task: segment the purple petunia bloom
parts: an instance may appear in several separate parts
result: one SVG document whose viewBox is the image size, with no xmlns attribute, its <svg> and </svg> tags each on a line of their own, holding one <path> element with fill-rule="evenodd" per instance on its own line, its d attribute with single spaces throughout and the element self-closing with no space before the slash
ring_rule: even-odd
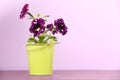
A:
<svg viewBox="0 0 120 80">
<path fill-rule="evenodd" d="M 22 9 L 22 10 L 20 14 L 20 19 L 24 18 L 27 13 L 29 9 L 28 8 L 29 4 L 25 4 L 23 8 Z"/>
<path fill-rule="evenodd" d="M 50 24 L 48 24 L 47 27 L 48 30 L 52 31 L 53 29 L 54 28 L 52 23 Z"/>
<path fill-rule="evenodd" d="M 63 35 L 65 35 L 67 33 L 67 29 L 68 29 L 65 24 L 63 19 L 61 18 L 59 19 L 58 19 L 54 21 L 54 25 L 56 26 L 55 31 L 54 29 L 53 34 L 57 33 L 58 32 L 62 34 Z"/>
<path fill-rule="evenodd" d="M 39 34 L 43 33 L 45 30 L 45 25 L 44 27 L 45 23 L 44 19 L 40 18 L 38 20 L 37 18 L 33 20 L 31 24 L 31 26 L 29 30 L 31 33 L 34 33 L 34 37 L 39 36 Z"/>
</svg>

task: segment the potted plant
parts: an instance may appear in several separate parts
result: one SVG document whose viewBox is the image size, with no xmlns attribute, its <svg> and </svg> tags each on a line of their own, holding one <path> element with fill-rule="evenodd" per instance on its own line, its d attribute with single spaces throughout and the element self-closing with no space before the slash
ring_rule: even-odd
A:
<svg viewBox="0 0 120 80">
<path fill-rule="evenodd" d="M 54 50 L 54 46 L 57 42 L 57 37 L 55 35 L 59 33 L 63 35 L 65 35 L 67 33 L 67 29 L 68 29 L 65 24 L 63 19 L 61 18 L 55 20 L 54 23 L 46 24 L 46 18 L 49 17 L 48 15 L 41 17 L 40 14 L 37 14 L 37 17 L 35 17 L 30 13 L 28 8 L 29 6 L 29 4 L 25 4 L 22 9 L 20 13 L 20 19 L 22 19 L 27 15 L 29 15 L 31 20 L 32 20 L 31 23 L 29 30 L 32 35 L 29 37 L 27 42 L 26 47 L 28 55 L 29 71 L 30 75 L 47 75 L 52 74 L 52 68 L 53 60 Z"/>
</svg>

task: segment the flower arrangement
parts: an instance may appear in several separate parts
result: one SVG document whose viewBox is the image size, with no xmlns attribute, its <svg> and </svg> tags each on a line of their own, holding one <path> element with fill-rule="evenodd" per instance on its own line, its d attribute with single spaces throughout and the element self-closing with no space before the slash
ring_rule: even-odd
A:
<svg viewBox="0 0 120 80">
<path fill-rule="evenodd" d="M 20 13 L 20 19 L 22 19 L 27 15 L 31 16 L 30 17 L 30 19 L 32 19 L 31 25 L 29 29 L 30 33 L 32 33 L 32 37 L 31 35 L 29 39 L 28 38 L 28 43 L 30 43 L 31 45 L 31 43 L 35 44 L 38 43 L 36 44 L 44 43 L 48 43 L 50 39 L 53 39 L 56 43 L 57 41 L 57 36 L 56 38 L 55 34 L 59 33 L 63 35 L 65 35 L 67 33 L 67 29 L 68 29 L 65 24 L 63 19 L 61 18 L 54 20 L 54 24 L 52 23 L 46 25 L 46 20 L 47 22 L 46 18 L 50 16 L 48 15 L 41 17 L 40 18 L 40 14 L 37 14 L 37 17 L 35 17 L 30 13 L 28 8 L 29 6 L 29 4 L 25 4 L 23 7 L 21 12 Z"/>
</svg>

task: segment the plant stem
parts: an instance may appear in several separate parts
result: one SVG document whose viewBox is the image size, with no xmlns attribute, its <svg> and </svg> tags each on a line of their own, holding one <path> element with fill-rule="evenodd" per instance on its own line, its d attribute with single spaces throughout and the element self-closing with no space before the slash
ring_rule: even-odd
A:
<svg viewBox="0 0 120 80">
<path fill-rule="evenodd" d="M 29 12 L 26 13 L 34 19 L 34 16 Z"/>
</svg>

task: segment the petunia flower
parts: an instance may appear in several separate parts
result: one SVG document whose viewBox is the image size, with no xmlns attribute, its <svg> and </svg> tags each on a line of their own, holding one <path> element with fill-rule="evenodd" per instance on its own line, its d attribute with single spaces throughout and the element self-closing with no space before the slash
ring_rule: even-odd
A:
<svg viewBox="0 0 120 80">
<path fill-rule="evenodd" d="M 21 13 L 20 14 L 20 19 L 24 18 L 27 13 L 29 9 L 28 8 L 29 4 L 25 4 L 22 9 Z"/>
<path fill-rule="evenodd" d="M 53 34 L 57 33 L 58 32 L 62 34 L 63 35 L 65 35 L 67 33 L 67 29 L 68 29 L 65 24 L 63 19 L 61 18 L 58 19 L 54 21 L 54 25 L 56 26 L 55 31 L 54 29 Z"/>
<path fill-rule="evenodd" d="M 46 26 L 48 30 L 52 31 L 53 29 L 54 28 L 52 23 L 50 24 L 49 24 Z"/>
<path fill-rule="evenodd" d="M 44 27 L 45 23 L 44 19 L 40 18 L 39 19 L 37 18 L 33 20 L 31 24 L 31 26 L 29 30 L 30 32 L 34 34 L 34 37 L 38 36 L 45 31 L 45 25 Z"/>
</svg>

